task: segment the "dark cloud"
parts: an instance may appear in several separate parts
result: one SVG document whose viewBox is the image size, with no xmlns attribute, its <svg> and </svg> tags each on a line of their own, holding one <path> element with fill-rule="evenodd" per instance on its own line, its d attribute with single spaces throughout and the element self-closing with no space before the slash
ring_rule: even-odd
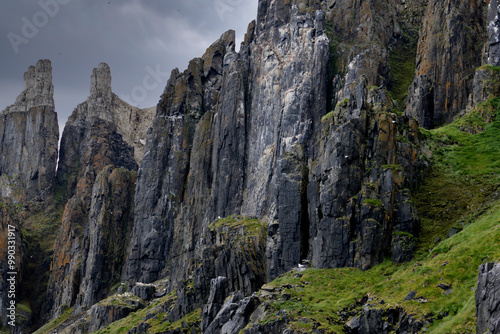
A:
<svg viewBox="0 0 500 334">
<path fill-rule="evenodd" d="M 30 65 L 34 65 L 38 59 L 47 58 L 52 61 L 56 108 L 62 125 L 76 105 L 84 101 L 89 93 L 91 71 L 100 62 L 105 61 L 111 66 L 113 91 L 133 104 L 143 107 L 156 105 L 168 78 L 164 75 L 176 67 L 184 69 L 192 58 L 201 56 L 209 45 L 229 29 L 236 29 L 238 42 L 242 40 L 249 22 L 255 18 L 258 0 L 186 0 L 182 1 L 164 0 L 104 0 L 100 1 L 72 0 L 10 0 L 0 2 L 0 56 L 0 110 L 13 103 L 23 86 L 23 74 Z M 148 81 L 146 86 L 152 90 L 144 90 L 144 80 L 148 75 L 157 79 Z M 151 71 L 157 75 L 151 76 Z"/>
</svg>

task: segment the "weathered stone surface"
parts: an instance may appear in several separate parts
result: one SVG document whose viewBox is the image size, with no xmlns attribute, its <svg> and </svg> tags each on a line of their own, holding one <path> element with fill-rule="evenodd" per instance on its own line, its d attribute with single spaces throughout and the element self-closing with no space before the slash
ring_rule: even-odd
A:
<svg viewBox="0 0 500 334">
<path fill-rule="evenodd" d="M 476 315 L 477 319 L 476 328 L 477 333 L 500 333 L 500 264 L 496 263 L 488 263 L 480 266 L 475 296 L 476 302 Z"/>
<path fill-rule="evenodd" d="M 416 77 L 411 87 L 410 85 L 406 114 L 417 119 L 424 128 L 433 128 L 451 122 L 455 116 L 466 107 L 471 88 L 473 76 L 475 69 L 481 62 L 481 43 L 484 32 L 483 1 L 470 1 L 466 2 L 454 1 L 429 0 L 419 38 L 416 63 Z"/>
<path fill-rule="evenodd" d="M 170 277 L 173 286 L 186 286 L 186 279 L 192 280 L 194 293 L 182 288 L 183 296 L 175 307 L 179 315 L 203 304 L 209 297 L 209 281 L 218 276 L 227 277 L 230 291 L 240 290 L 247 296 L 258 287 L 251 280 L 261 281 L 260 262 L 262 237 L 248 244 L 237 239 L 245 236 L 222 237 L 223 232 L 206 227 L 219 216 L 238 215 L 257 218 L 267 224 L 266 275 L 268 280 L 296 266 L 302 259 L 311 258 L 316 267 L 356 266 L 367 268 L 382 261 L 385 255 L 392 255 L 396 262 L 410 259 L 419 220 L 409 199 L 409 189 L 417 184 L 417 171 L 426 166 L 418 161 L 419 132 L 417 122 L 389 113 L 394 106 L 383 88 L 368 88 L 369 80 L 357 73 L 343 89 L 349 101 L 334 110 L 332 118 L 320 119 L 326 112 L 327 89 L 328 39 L 325 33 L 325 17 L 322 12 L 308 13 L 279 1 L 260 1 L 257 22 L 251 24 L 240 52 L 234 53 L 234 34 L 226 33 L 210 47 L 202 58 L 192 60 L 184 73 L 174 70 L 159 104 L 138 177 L 134 223 L 125 278 L 130 282 L 152 282 L 161 277 Z M 386 44 L 398 34 L 394 22 L 394 36 L 385 38 Z M 380 10 L 392 8 L 381 6 L 372 10 Z M 248 254 L 258 254 L 251 261 Z"/>
<path fill-rule="evenodd" d="M 46 310 L 51 316 L 60 314 L 62 306 L 76 306 L 77 311 L 82 307 L 89 307 L 107 294 L 112 284 L 118 282 L 131 228 L 128 224 L 132 220 L 135 182 L 135 174 L 128 171 L 137 170 L 137 163 L 134 157 L 134 143 L 130 141 L 131 135 L 118 125 L 128 122 L 131 128 L 139 129 L 132 125 L 144 119 L 133 117 L 133 108 L 127 105 L 111 92 L 111 76 L 109 67 L 102 62 L 93 72 L 91 78 L 91 94 L 87 100 L 76 108 L 68 120 L 62 138 L 57 179 L 69 199 L 64 210 L 60 235 L 55 244 L 47 297 Z M 145 133 L 132 135 L 145 137 Z M 122 116 L 125 110 L 128 117 Z"/>
<path fill-rule="evenodd" d="M 366 304 L 360 314 L 350 319 L 346 324 L 344 328 L 344 333 L 353 333 L 362 334 L 379 333 L 383 334 L 392 333 L 419 333 L 427 323 L 426 321 L 423 322 L 415 319 L 410 315 L 409 315 L 400 307 L 384 309 L 380 309 Z"/>
<path fill-rule="evenodd" d="M 248 323 L 252 314 L 260 303 L 259 299 L 253 296 L 245 298 L 243 296 L 240 292 L 236 292 L 227 298 L 214 319 L 203 333 L 210 334 L 223 333 L 228 334 L 239 333 Z"/>
<path fill-rule="evenodd" d="M 500 72 L 495 66 L 500 66 L 500 21 L 499 14 L 500 6 L 496 0 L 490 2 L 488 8 L 488 24 L 487 26 L 488 38 L 484 46 L 484 50 L 483 65 L 477 69 L 474 77 L 473 88 L 468 108 L 469 110 L 481 103 L 500 95 Z"/>
<path fill-rule="evenodd" d="M 348 97 L 351 84 L 362 76 L 366 78 L 369 85 L 388 86 L 390 80 L 389 51 L 402 37 L 401 24 L 398 18 L 399 10 L 398 1 L 382 1 L 378 0 L 366 1 L 339 0 L 337 1 L 322 1 L 322 7 L 325 12 L 327 24 L 331 27 L 331 33 L 333 38 L 330 48 L 330 71 L 333 76 L 332 101 L 328 101 L 332 110 L 337 103 Z"/>
<path fill-rule="evenodd" d="M 261 285 L 265 283 L 266 279 L 266 259 L 265 255 L 267 230 L 265 222 L 257 220 L 251 220 L 240 217 L 236 217 L 234 222 L 230 217 L 228 223 L 218 227 L 210 227 L 211 232 L 207 236 L 207 242 L 203 251 L 201 264 L 203 269 L 197 271 L 197 275 L 196 285 L 200 286 L 207 285 L 206 281 L 212 277 L 217 277 L 222 276 L 227 278 L 228 292 L 239 290 L 246 296 L 259 289 Z"/>
<path fill-rule="evenodd" d="M 57 115 L 54 110 L 52 75 L 51 64 L 49 60 L 39 60 L 35 66 L 31 66 L 25 74 L 25 89 L 18 97 L 15 103 L 0 113 L 0 176 L 1 180 L 0 197 L 11 197 L 17 201 L 21 201 L 37 199 L 44 200 L 53 195 L 59 133 Z"/>
<path fill-rule="evenodd" d="M 113 322 L 123 318 L 132 312 L 134 312 L 143 307 L 145 307 L 143 303 L 132 298 L 128 299 L 120 296 L 120 304 L 116 305 L 112 304 L 113 300 L 112 297 L 109 301 L 110 303 L 106 302 L 97 304 L 91 307 L 92 308 L 88 311 L 89 319 L 88 333 L 94 332 L 104 327 Z"/>
<path fill-rule="evenodd" d="M 222 307 L 228 293 L 228 289 L 227 278 L 221 276 L 211 280 L 210 293 L 209 299 L 203 309 L 201 327 L 202 332 L 205 332 L 208 327 L 212 322 L 215 318 Z"/>
<path fill-rule="evenodd" d="M 34 107 L 46 106 L 54 108 L 54 98 L 53 100 L 54 88 L 52 82 L 52 68 L 50 60 L 46 59 L 39 60 L 35 66 L 30 66 L 24 76 L 24 81 L 25 89 L 17 98 L 14 104 L 6 108 L 2 113 L 21 112 L 25 112 Z"/>
<path fill-rule="evenodd" d="M 471 95 L 470 104 L 467 109 L 469 110 L 477 106 L 481 103 L 499 96 L 500 94 L 500 71 L 498 71 L 494 68 L 486 65 L 478 68 L 474 76 L 473 91 Z"/>
<path fill-rule="evenodd" d="M 305 166 L 304 146 L 313 133 L 312 125 L 324 112 L 323 98 L 326 93 L 326 85 L 323 79 L 328 56 L 328 40 L 324 33 L 324 23 L 321 15 L 299 14 L 296 9 L 286 10 L 279 0 L 267 4 L 261 3 L 255 32 L 251 28 L 239 54 L 234 53 L 234 33 L 224 35 L 210 48 L 202 59 L 194 59 L 184 74 L 174 71 L 159 106 L 152 133 L 139 175 L 133 243 L 130 250 L 128 280 L 151 281 L 167 273 L 175 281 L 186 277 L 186 270 L 204 247 L 197 245 L 203 225 L 211 222 L 217 217 L 235 214 L 281 221 L 283 225 L 277 243 L 283 245 L 294 239 L 294 246 L 277 256 L 272 255 L 275 250 L 269 249 L 269 260 L 275 259 L 275 272 L 280 273 L 300 262 L 300 236 L 297 229 L 288 234 L 286 224 L 293 228 L 302 220 L 299 209 L 289 216 L 286 206 L 279 209 L 278 203 L 287 206 L 286 200 L 292 196 L 297 200 L 292 205 L 304 205 L 301 193 L 303 173 L 296 176 L 296 166 L 285 166 L 289 157 L 299 151 L 299 169 Z M 220 90 L 219 104 L 208 109 L 199 107 L 206 101 L 211 99 Z M 290 188 L 277 193 L 278 182 L 289 182 Z M 269 22 L 287 22 L 280 26 Z M 161 240 L 157 234 L 166 236 Z M 167 259 L 173 262 L 167 265 Z"/>
<path fill-rule="evenodd" d="M 109 66 L 102 62 L 98 67 L 94 69 L 91 78 L 91 93 L 87 100 L 77 107 L 67 121 L 61 140 L 61 149 L 57 176 L 58 182 L 65 186 L 68 197 L 72 196 L 77 182 L 86 171 L 85 167 L 93 169 L 101 170 L 107 165 L 111 163 L 117 167 L 122 167 L 135 171 L 141 160 L 147 130 L 151 123 L 153 109 L 140 110 L 129 105 L 111 92 L 111 76 Z"/>
<path fill-rule="evenodd" d="M 134 193 L 136 182 L 136 173 L 123 169 L 114 169 L 109 165 L 97 176 L 92 192 L 92 199 L 88 219 L 88 225 L 85 237 L 89 240 L 85 247 L 82 262 L 82 282 L 80 288 L 80 295 L 77 302 L 82 308 L 89 307 L 107 296 L 112 285 L 119 282 L 132 226 L 134 202 Z M 153 287 L 152 293 L 143 293 L 137 296 L 145 300 L 150 299 L 155 292 Z"/>
<path fill-rule="evenodd" d="M 155 294 L 156 290 L 155 286 L 151 284 L 146 284 L 136 283 L 136 285 L 131 289 L 131 293 L 135 295 L 144 300 L 151 300 Z"/>
<path fill-rule="evenodd" d="M 410 195 L 409 188 L 415 187 L 417 181 L 418 169 L 425 166 L 418 159 L 419 133 L 417 123 L 406 118 L 398 118 L 395 114 L 387 113 L 391 106 L 383 90 L 373 88 L 368 91 L 365 85 L 365 80 L 361 79 L 360 83 L 353 86 L 349 100 L 338 105 L 332 116 L 324 119 L 321 144 L 317 161 L 312 166 L 308 189 L 311 254 L 314 268 L 354 266 L 366 269 L 382 261 L 386 249 L 393 249 L 393 260 L 408 260 L 408 254 L 398 254 L 401 247 L 400 233 L 411 235 L 418 233 L 419 225 L 415 210 L 408 200 Z M 409 238 L 406 250 L 411 250 L 414 239 Z"/>
<path fill-rule="evenodd" d="M 487 28 L 488 38 L 485 49 L 485 57 L 488 64 L 496 66 L 500 66 L 500 5 L 498 0 L 491 0 L 488 5 L 488 19 Z"/>
</svg>

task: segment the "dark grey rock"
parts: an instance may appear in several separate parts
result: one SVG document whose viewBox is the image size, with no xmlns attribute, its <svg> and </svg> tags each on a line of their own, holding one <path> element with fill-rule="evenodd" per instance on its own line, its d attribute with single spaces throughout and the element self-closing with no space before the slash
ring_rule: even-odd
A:
<svg viewBox="0 0 500 334">
<path fill-rule="evenodd" d="M 406 314 L 406 312 L 400 307 L 384 309 L 379 309 L 365 306 L 358 316 L 353 317 L 348 321 L 344 327 L 344 331 L 347 333 L 368 334 L 373 333 L 379 333 L 383 334 L 390 333 L 420 333 L 426 324 L 422 321 L 416 320 L 411 316 Z"/>
<path fill-rule="evenodd" d="M 238 291 L 227 298 L 224 304 L 214 319 L 203 333 L 208 334 L 214 334 L 218 333 L 233 334 L 239 333 L 248 323 L 252 314 L 256 309 L 260 303 L 259 299 L 253 296 L 245 298 Z"/>
<path fill-rule="evenodd" d="M 128 334 L 144 334 L 148 333 L 148 329 L 152 326 L 149 323 L 141 322 L 138 326 L 133 328 L 128 331 Z"/>
<path fill-rule="evenodd" d="M 227 278 L 223 277 L 218 277 L 211 280 L 211 284 L 210 295 L 208 301 L 203 309 L 202 316 L 201 329 L 203 333 L 212 322 L 222 307 L 226 298 L 228 291 L 227 292 L 228 286 Z"/>
<path fill-rule="evenodd" d="M 498 296 L 500 292 L 500 264 L 496 263 L 488 263 L 480 266 L 475 296 L 476 302 L 476 318 L 477 316 L 476 329 L 477 333 L 500 333 L 500 300 Z"/>
<path fill-rule="evenodd" d="M 415 299 L 416 295 L 416 292 L 414 291 L 410 291 L 406 297 L 405 296 L 404 301 L 409 301 Z"/>
<path fill-rule="evenodd" d="M 89 311 L 89 317 L 87 321 L 89 322 L 88 333 L 96 331 L 108 325 L 113 322 L 125 317 L 131 313 L 136 311 L 145 306 L 141 304 L 133 302 L 125 306 L 120 305 L 104 304 L 97 304 L 91 307 Z"/>
<path fill-rule="evenodd" d="M 416 240 L 414 236 L 409 234 L 394 234 L 392 240 L 392 245 L 391 260 L 396 263 L 400 263 L 408 261 L 412 259 L 414 252 L 416 248 Z"/>
<path fill-rule="evenodd" d="M 487 63 L 491 65 L 498 66 L 500 65 L 500 5 L 498 0 L 490 0 L 488 7 L 488 22 L 487 28 L 488 38 L 486 48 L 486 55 Z"/>
<path fill-rule="evenodd" d="M 54 109 L 52 75 L 52 69 L 50 60 L 39 60 L 35 66 L 30 66 L 28 70 L 24 75 L 25 89 L 17 98 L 15 104 L 8 107 L 0 113 L 0 196 L 13 199 L 18 202 L 22 202 L 36 199 L 42 201 L 53 196 L 55 175 L 55 168 L 57 163 L 59 131 L 57 117 Z"/>
<path fill-rule="evenodd" d="M 154 285 L 150 284 L 146 284 L 136 283 L 132 289 L 131 288 L 131 293 L 135 295 L 144 300 L 151 300 L 154 296 L 156 291 L 156 287 Z"/>
<path fill-rule="evenodd" d="M 446 3 L 439 0 L 429 0 L 420 33 L 417 52 L 415 79 L 409 90 L 406 114 L 417 119 L 421 125 L 428 129 L 452 122 L 455 116 L 467 107 L 475 70 L 481 63 L 481 45 L 476 42 L 483 38 L 484 25 L 483 2 L 477 2 L 472 3 L 460 2 Z M 475 29 L 469 29 L 472 25 Z M 460 73 L 459 77 L 455 73 Z"/>
</svg>

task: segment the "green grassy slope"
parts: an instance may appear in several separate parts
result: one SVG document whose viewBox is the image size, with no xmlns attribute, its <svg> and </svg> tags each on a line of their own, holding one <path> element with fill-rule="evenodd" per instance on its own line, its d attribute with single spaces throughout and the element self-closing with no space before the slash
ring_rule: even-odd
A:
<svg viewBox="0 0 500 334">
<path fill-rule="evenodd" d="M 280 287 L 283 294 L 290 295 L 290 299 L 271 303 L 276 310 L 285 309 L 294 321 L 292 327 L 306 331 L 315 326 L 334 333 L 342 332 L 343 325 L 340 319 L 343 311 L 355 312 L 361 308 L 366 297 L 385 301 L 379 308 L 402 307 L 416 318 L 431 320 L 430 333 L 462 333 L 475 332 L 475 288 L 479 265 L 486 262 L 500 261 L 500 203 L 498 194 L 500 181 L 500 118 L 496 117 L 489 125 L 483 122 L 484 114 L 496 114 L 500 99 L 494 99 L 482 104 L 454 123 L 432 131 L 423 131 L 433 155 L 433 171 L 414 196 L 422 221 L 419 250 L 415 260 L 398 266 L 389 261 L 364 272 L 350 268 L 323 270 L 309 269 L 302 276 L 289 273 L 270 283 L 270 287 Z M 480 134 L 471 134 L 460 130 L 470 126 L 485 129 Z M 417 300 L 403 301 L 410 290 L 417 293 Z M 439 288 L 439 283 L 451 286 L 452 292 Z"/>
</svg>

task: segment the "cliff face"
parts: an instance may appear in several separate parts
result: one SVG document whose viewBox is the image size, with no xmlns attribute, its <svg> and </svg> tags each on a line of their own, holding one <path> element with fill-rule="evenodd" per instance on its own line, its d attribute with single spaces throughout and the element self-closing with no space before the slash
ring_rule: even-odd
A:
<svg viewBox="0 0 500 334">
<path fill-rule="evenodd" d="M 57 179 L 68 200 L 63 213 L 61 231 L 55 243 L 46 306 L 51 315 L 61 313 L 63 305 L 72 306 L 76 303 L 82 307 L 89 306 L 103 297 L 119 277 L 127 243 L 133 205 L 133 189 L 135 185 L 135 177 L 132 172 L 137 170 L 136 158 L 140 161 L 145 133 L 136 130 L 147 128 L 150 110 L 140 110 L 128 105 L 111 92 L 111 76 L 109 66 L 102 63 L 92 72 L 90 95 L 86 102 L 80 104 L 69 118 L 62 136 Z M 123 168 L 123 172 L 113 171 L 114 168 Z M 104 268 L 115 268 L 111 272 Z"/>
<path fill-rule="evenodd" d="M 445 1 L 429 0 L 419 38 L 416 62 L 415 80 L 410 88 L 406 113 L 417 119 L 424 128 L 433 128 L 451 122 L 456 115 L 466 107 L 471 89 L 475 69 L 481 64 L 481 52 L 485 38 L 484 33 L 484 6 L 483 1 Z"/>
<path fill-rule="evenodd" d="M 57 159 L 57 148 L 59 134 L 57 116 L 54 109 L 51 62 L 47 60 L 40 60 L 35 66 L 31 66 L 24 75 L 25 89 L 17 98 L 15 103 L 0 113 L 0 197 L 10 197 L 18 201 L 38 199 L 45 199 L 53 194 L 55 174 Z"/>
<path fill-rule="evenodd" d="M 281 271 L 296 265 L 300 259 L 300 239 L 299 235 L 302 173 L 296 176 L 296 169 L 301 169 L 306 161 L 302 159 L 288 164 L 288 156 L 297 152 L 303 155 L 314 132 L 313 122 L 318 124 L 324 109 L 326 86 L 321 77 L 325 72 L 328 56 L 328 40 L 324 32 L 324 15 L 302 15 L 280 2 L 260 2 L 258 21 L 250 26 L 245 43 L 238 54 L 234 52 L 234 32 L 229 32 L 209 48 L 203 58 L 193 60 L 184 74 L 174 71 L 158 107 L 157 114 L 138 178 L 135 220 L 127 274 L 129 280 L 151 282 L 168 273 L 173 281 L 184 279 L 189 272 L 189 264 L 203 246 L 199 244 L 202 229 L 219 216 L 224 217 L 234 214 L 262 219 L 268 223 L 286 219 L 293 231 L 284 232 L 292 243 L 291 248 L 276 264 Z M 290 213 L 284 206 L 296 207 Z M 282 184 L 287 184 L 287 188 L 280 189 Z"/>
<path fill-rule="evenodd" d="M 368 77 L 360 74 L 365 68 L 363 61 L 346 64 L 344 85 L 338 91 L 344 99 L 327 116 L 329 47 L 324 13 L 278 1 L 260 1 L 257 22 L 251 23 L 240 53 L 234 53 L 234 32 L 228 32 L 209 48 L 203 57 L 192 61 L 184 74 L 174 70 L 159 104 L 137 182 L 134 223 L 125 278 L 130 282 L 152 282 L 168 275 L 173 287 L 199 272 L 198 267 L 205 251 L 211 247 L 207 241 L 207 226 L 217 218 L 233 215 L 262 220 L 268 227 L 265 255 L 267 281 L 292 268 L 302 260 L 310 259 L 317 268 L 355 266 L 366 268 L 378 263 L 387 255 L 398 261 L 410 259 L 418 227 L 418 220 L 411 202 L 409 188 L 416 186 L 417 171 L 425 166 L 418 160 L 419 132 L 414 121 L 391 114 L 392 102 L 383 88 L 368 87 Z M 216 270 L 204 276 L 205 283 L 194 284 L 207 287 L 211 279 L 226 274 Z M 387 5 L 365 9 L 384 12 Z M 202 300 L 208 298 L 207 291 L 197 296 Z"/>
<path fill-rule="evenodd" d="M 146 321 L 160 314 L 172 324 L 195 310 L 203 309 L 201 327 L 206 333 L 243 330 L 254 310 L 258 316 L 260 300 L 251 295 L 265 283 L 305 262 L 317 268 L 357 267 L 366 270 L 389 257 L 397 264 L 412 259 L 421 224 L 410 194 L 419 185 L 432 157 L 422 137 L 419 124 L 429 128 L 451 121 L 456 114 L 500 94 L 495 66 L 498 62 L 498 1 L 490 1 L 488 34 L 483 67 L 474 70 L 481 62 L 484 7 L 481 1 L 464 2 L 424 0 L 315 1 L 259 0 L 257 20 L 251 23 L 239 52 L 235 52 L 235 31 L 226 32 L 199 58 L 192 59 L 184 73 L 174 69 L 156 108 L 143 110 L 130 106 L 112 92 L 110 68 L 102 62 L 92 73 L 89 98 L 75 108 L 63 132 L 56 178 L 57 126 L 52 97 L 50 63 L 42 61 L 26 73 L 26 91 L 0 115 L 1 153 L 0 165 L 1 196 L 19 200 L 51 197 L 56 186 L 64 208 L 52 260 L 44 310 L 47 321 L 72 306 L 74 319 L 65 329 L 83 332 L 96 330 L 147 304 L 146 300 L 166 295 L 133 331 L 148 331 Z M 417 48 L 415 76 L 406 102 L 390 97 L 396 83 L 394 57 L 400 48 Z M 285 330 L 284 322 L 253 327 L 248 332 Z M 16 213 L 2 220 L 2 226 L 23 216 Z M 1 207 L 6 217 L 12 207 Z M 111 293 L 130 291 L 106 299 Z M 418 45 L 411 41 L 418 35 Z"/>
</svg>

